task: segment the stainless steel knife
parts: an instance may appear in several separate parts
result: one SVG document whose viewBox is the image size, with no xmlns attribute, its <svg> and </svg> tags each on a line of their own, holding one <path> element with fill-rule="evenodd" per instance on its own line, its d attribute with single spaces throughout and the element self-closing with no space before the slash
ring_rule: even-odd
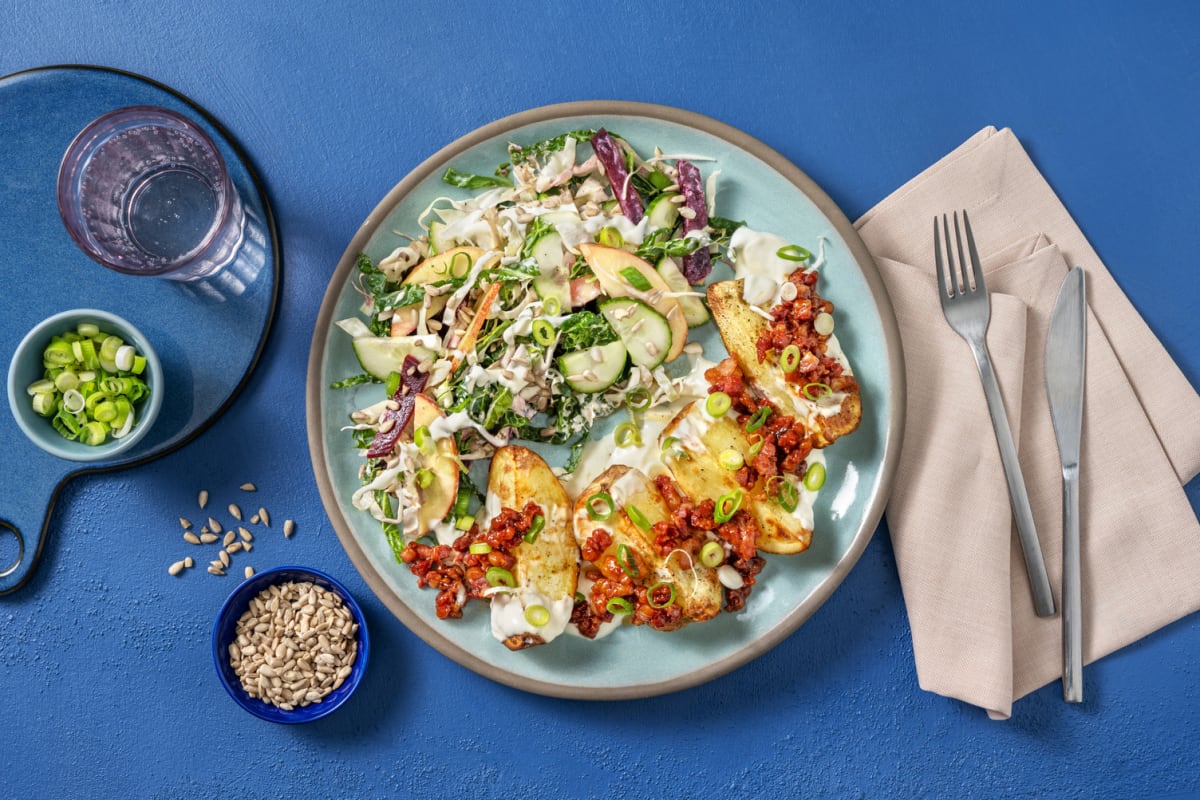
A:
<svg viewBox="0 0 1200 800">
<path fill-rule="evenodd" d="M 1046 341 L 1046 382 L 1050 410 L 1062 467 L 1063 501 L 1063 572 L 1061 601 L 1063 640 L 1063 694 L 1066 702 L 1082 702 L 1083 697 L 1079 501 L 1079 477 L 1086 352 L 1086 283 L 1083 268 L 1075 267 L 1067 275 L 1060 290 L 1051 318 Z"/>
</svg>

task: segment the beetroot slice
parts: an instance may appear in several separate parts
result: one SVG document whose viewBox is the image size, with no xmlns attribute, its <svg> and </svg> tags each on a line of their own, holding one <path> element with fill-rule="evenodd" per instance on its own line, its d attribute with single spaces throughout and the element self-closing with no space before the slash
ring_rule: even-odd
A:
<svg viewBox="0 0 1200 800">
<path fill-rule="evenodd" d="M 590 142 L 603 167 L 623 214 L 634 224 L 640 222 L 644 214 L 644 210 L 641 198 L 634 189 L 624 162 L 623 151 L 606 130 L 601 128 L 591 137 Z"/>
<path fill-rule="evenodd" d="M 677 162 L 677 181 L 684 198 L 684 206 L 693 212 L 692 218 L 683 218 L 683 229 L 685 234 L 692 231 L 703 230 L 709 222 L 702 178 L 699 169 L 692 163 L 682 159 Z M 710 254 L 707 247 L 702 247 L 682 258 L 682 272 L 689 283 L 696 284 L 704 280 L 711 272 L 712 266 Z"/>
<path fill-rule="evenodd" d="M 381 417 L 380 426 L 384 427 L 387 420 L 392 420 L 392 426 L 385 431 L 377 432 L 367 452 L 367 458 L 381 458 L 390 455 L 394 448 L 397 440 L 411 419 L 415 406 L 415 396 L 425 388 L 429 374 L 418 371 L 419 361 L 413 354 L 405 357 L 400 371 L 401 379 L 400 384 L 392 398 L 399 405 L 395 410 L 387 409 Z"/>
</svg>

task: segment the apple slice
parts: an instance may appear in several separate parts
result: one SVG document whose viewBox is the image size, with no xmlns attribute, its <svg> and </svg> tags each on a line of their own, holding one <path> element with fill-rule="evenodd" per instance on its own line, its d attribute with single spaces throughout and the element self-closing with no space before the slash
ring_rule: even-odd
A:
<svg viewBox="0 0 1200 800">
<path fill-rule="evenodd" d="M 468 274 L 485 251 L 477 247 L 464 246 L 450 249 L 427 258 L 415 266 L 403 280 L 403 284 L 429 284 L 453 278 L 463 278 Z M 416 330 L 420 313 L 419 303 L 397 309 L 392 316 L 391 336 L 405 336 Z M 430 298 L 427 316 L 432 317 L 443 309 L 448 299 L 448 294 Z"/>
<path fill-rule="evenodd" d="M 623 249 L 585 242 L 577 247 L 598 279 L 605 293 L 613 298 L 628 297 L 643 301 L 665 317 L 670 326 L 672 335 L 671 347 L 665 360 L 669 361 L 679 356 L 687 342 L 688 326 L 682 307 L 666 282 L 649 263 L 632 253 Z"/>
<path fill-rule="evenodd" d="M 422 453 L 418 458 L 418 468 L 430 469 L 434 479 L 427 487 L 419 488 L 420 504 L 418 511 L 418 535 L 424 535 L 449 514 L 457 498 L 460 470 L 456 443 L 453 435 L 446 435 L 436 439 L 431 453 Z M 405 439 L 411 441 L 417 428 L 422 427 L 431 428 L 437 420 L 444 418 L 444 413 L 434 401 L 424 394 L 417 394 L 411 419 L 404 433 Z"/>
</svg>

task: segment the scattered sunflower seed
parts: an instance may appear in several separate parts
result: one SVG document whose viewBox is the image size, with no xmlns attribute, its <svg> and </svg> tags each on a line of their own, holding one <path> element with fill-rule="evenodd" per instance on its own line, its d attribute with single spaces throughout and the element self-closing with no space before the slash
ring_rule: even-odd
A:
<svg viewBox="0 0 1200 800">
<path fill-rule="evenodd" d="M 227 548 L 231 544 L 237 539 L 237 533 L 233 531 L 226 532 L 222 542 L 223 546 Z"/>
<path fill-rule="evenodd" d="M 200 509 L 204 509 L 206 507 L 208 500 L 208 494 L 207 490 L 201 489 L 198 495 L 198 502 Z"/>
<path fill-rule="evenodd" d="M 244 570 L 244 575 L 247 579 L 251 578 L 255 573 L 255 569 L 251 566 L 247 565 Z"/>
<path fill-rule="evenodd" d="M 219 553 L 219 559 L 222 564 L 225 568 L 229 567 L 231 563 L 230 554 L 225 550 L 221 550 Z"/>
<path fill-rule="evenodd" d="M 226 573 L 221 569 L 217 567 L 210 566 L 207 570 L 210 574 L 218 576 L 224 576 Z"/>
<path fill-rule="evenodd" d="M 250 518 L 250 522 L 253 524 L 258 524 L 260 520 L 259 519 L 259 515 L 255 514 Z"/>
<path fill-rule="evenodd" d="M 191 556 L 187 556 L 184 560 L 184 567 L 189 569 L 193 567 L 195 563 Z"/>
<path fill-rule="evenodd" d="M 185 569 L 185 561 L 181 560 L 171 564 L 168 569 L 168 573 L 173 576 L 177 576 Z"/>
<path fill-rule="evenodd" d="M 217 559 L 210 562 L 210 568 L 223 569 L 224 565 L 222 561 Z"/>
<path fill-rule="evenodd" d="M 220 522 L 210 517 L 208 520 L 208 526 L 212 532 L 218 534 L 222 532 L 223 528 Z"/>
<path fill-rule="evenodd" d="M 194 532 L 188 531 L 183 534 L 183 539 L 188 543 L 197 545 L 201 543 L 200 537 L 198 537 Z"/>
<path fill-rule="evenodd" d="M 248 541 L 243 544 L 242 550 L 249 552 L 253 549 L 253 543 Z"/>
<path fill-rule="evenodd" d="M 243 543 L 239 541 L 234 541 L 226 546 L 226 552 L 230 554 L 235 554 L 242 549 Z"/>
<path fill-rule="evenodd" d="M 245 527 L 239 526 L 238 531 L 241 537 L 244 542 L 249 542 L 253 541 L 253 535 Z"/>
<path fill-rule="evenodd" d="M 242 514 L 241 510 L 237 504 L 231 504 L 228 506 L 228 510 L 231 516 L 233 516 L 236 520 L 241 521 L 242 519 Z"/>
<path fill-rule="evenodd" d="M 260 507 L 258 511 L 258 515 L 261 521 L 265 526 L 270 527 L 270 518 L 268 513 L 265 508 Z"/>
<path fill-rule="evenodd" d="M 179 519 L 180 524 L 183 529 L 189 529 L 192 525 L 191 521 L 185 518 L 181 517 Z"/>
<path fill-rule="evenodd" d="M 214 534 L 210 532 L 206 532 L 201 534 L 199 538 L 201 543 L 210 544 L 217 541 L 219 537 Z"/>
<path fill-rule="evenodd" d="M 249 482 L 243 483 L 240 487 L 241 491 L 252 492 L 256 491 L 256 487 L 254 483 Z"/>
<path fill-rule="evenodd" d="M 285 538 L 289 538 L 293 535 L 295 528 L 295 522 L 291 519 L 287 519 L 284 524 L 283 531 Z"/>
</svg>

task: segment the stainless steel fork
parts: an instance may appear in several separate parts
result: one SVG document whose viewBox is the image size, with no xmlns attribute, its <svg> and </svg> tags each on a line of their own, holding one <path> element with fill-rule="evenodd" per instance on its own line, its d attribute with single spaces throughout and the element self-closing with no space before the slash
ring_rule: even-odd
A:
<svg viewBox="0 0 1200 800">
<path fill-rule="evenodd" d="M 957 245 L 957 263 L 951 241 L 949 222 L 944 214 L 940 220 L 945 242 L 944 259 L 942 237 L 937 218 L 934 219 L 934 241 L 939 293 L 944 316 L 949 324 L 969 345 L 977 364 L 995 433 L 1014 517 L 1031 587 L 1036 612 L 1041 618 L 1055 614 L 1054 602 L 1016 450 L 996 376 L 992 365 L 985 338 L 990 319 L 990 301 L 966 210 L 962 214 L 962 231 L 959 227 L 958 213 L 954 213 L 954 241 Z M 967 246 L 966 255 L 963 246 L 964 233 Z"/>
</svg>

